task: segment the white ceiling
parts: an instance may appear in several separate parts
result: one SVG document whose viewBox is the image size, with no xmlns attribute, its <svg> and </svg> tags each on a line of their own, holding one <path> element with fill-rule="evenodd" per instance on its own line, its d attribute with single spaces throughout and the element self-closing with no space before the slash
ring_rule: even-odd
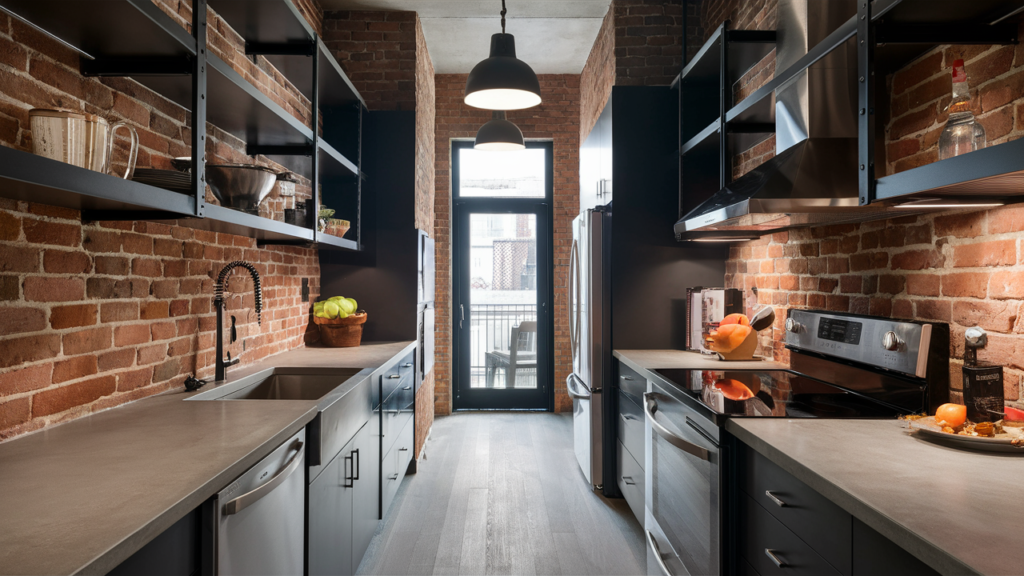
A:
<svg viewBox="0 0 1024 576">
<path fill-rule="evenodd" d="M 612 0 L 506 0 L 507 13 L 506 32 L 515 35 L 518 58 L 528 63 L 538 74 L 581 73 Z M 418 12 L 435 72 L 441 74 L 468 73 L 476 63 L 487 57 L 491 35 L 500 31 L 501 0 L 319 0 L 325 10 L 402 10 Z"/>
</svg>

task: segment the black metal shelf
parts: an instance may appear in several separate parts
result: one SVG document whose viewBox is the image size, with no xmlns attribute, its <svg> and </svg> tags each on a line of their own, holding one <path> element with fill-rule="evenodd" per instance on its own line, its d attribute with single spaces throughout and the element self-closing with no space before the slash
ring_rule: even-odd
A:
<svg viewBox="0 0 1024 576">
<path fill-rule="evenodd" d="M 314 31 L 292 2 L 288 0 L 209 0 L 209 5 L 219 17 L 228 23 L 246 42 L 246 53 L 250 55 L 262 55 L 308 99 L 312 100 L 313 72 L 311 57 L 314 52 Z"/>
<path fill-rule="evenodd" d="M 205 46 L 205 37 L 198 40 L 149 0 L 0 0 L 0 7 L 81 53 L 81 66 L 83 75 L 130 77 L 193 113 L 193 127 L 206 121 L 245 141 L 249 155 L 263 155 L 313 180 L 315 189 L 323 176 L 333 197 L 343 202 L 358 226 L 362 175 L 358 166 L 364 101 L 327 48 L 289 0 L 209 0 L 210 7 L 245 39 L 248 54 L 262 54 L 315 105 L 330 125 L 330 143 L 318 138 L 311 129 L 250 83 L 224 60 L 196 48 Z M 0 146 L 0 181 L 4 182 L 1 196 L 82 210 L 84 218 L 173 220 L 184 226 L 252 237 L 262 244 L 320 245 L 336 249 L 359 250 L 358 241 L 319 234 L 309 229 L 215 205 L 206 205 L 202 199 L 121 179 Z M 204 76 L 205 91 L 193 95 L 194 77 Z M 201 151 L 206 130 L 192 131 L 198 135 L 191 144 Z"/>
<path fill-rule="evenodd" d="M 987 200 L 1005 200 L 1007 196 L 1024 196 L 1024 139 L 1018 139 L 952 158 L 943 160 L 878 179 L 876 185 L 876 201 L 910 201 L 926 198 L 954 198 L 977 202 Z"/>
<path fill-rule="evenodd" d="M 726 41 L 725 68 L 728 78 L 735 81 L 775 49 L 776 31 L 746 30 L 726 30 L 727 23 L 721 25 L 705 43 L 694 57 L 684 68 L 681 74 L 681 81 L 684 85 L 691 83 L 709 83 L 717 85 L 722 69 L 722 41 Z"/>
<path fill-rule="evenodd" d="M 194 214 L 194 197 L 105 174 L 7 147 L 0 147 L 0 176 L 2 195 L 7 198 L 64 207 L 82 211 L 99 212 L 125 211 L 140 215 L 147 213 L 158 216 Z"/>
<path fill-rule="evenodd" d="M 721 121 L 716 118 L 713 122 L 690 139 L 683 143 L 680 149 L 680 155 L 686 155 L 699 148 L 705 148 L 710 145 L 713 139 L 717 144 L 717 140 L 720 135 Z"/>
</svg>

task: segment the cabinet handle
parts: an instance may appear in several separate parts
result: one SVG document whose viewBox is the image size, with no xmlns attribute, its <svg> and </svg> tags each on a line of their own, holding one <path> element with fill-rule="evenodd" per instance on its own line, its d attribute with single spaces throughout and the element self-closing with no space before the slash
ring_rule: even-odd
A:
<svg viewBox="0 0 1024 576">
<path fill-rule="evenodd" d="M 352 453 L 354 460 L 354 469 L 353 480 L 358 480 L 360 475 L 360 462 L 359 449 L 355 449 Z"/>
<path fill-rule="evenodd" d="M 403 387 L 403 391 L 404 390 L 406 391 L 411 390 L 411 386 L 405 386 L 407 387 Z"/>
<path fill-rule="evenodd" d="M 780 499 L 770 490 L 766 490 L 765 493 L 767 497 L 779 507 L 783 507 L 787 506 L 786 502 Z"/>
<path fill-rule="evenodd" d="M 405 363 L 400 366 L 403 368 L 412 368 L 414 364 L 410 363 Z"/>
<path fill-rule="evenodd" d="M 779 568 L 784 568 L 788 566 L 776 555 L 776 551 L 771 549 L 766 548 L 765 551 L 766 556 Z"/>
<path fill-rule="evenodd" d="M 632 477 L 623 476 L 622 479 L 625 484 L 630 486 L 635 485 L 635 483 Z"/>
<path fill-rule="evenodd" d="M 388 477 L 389 481 L 397 480 L 399 475 L 397 473 Z"/>
<path fill-rule="evenodd" d="M 664 561 L 663 556 L 651 530 L 646 530 L 646 536 L 648 544 L 654 554 L 661 572 L 665 576 L 673 576 Z"/>
<path fill-rule="evenodd" d="M 407 451 L 410 449 L 406 448 L 401 448 L 400 447 L 399 452 L 405 451 Z"/>
<path fill-rule="evenodd" d="M 354 477 L 346 471 L 350 470 L 354 470 L 354 462 L 353 455 L 351 454 L 344 457 L 343 467 L 344 465 L 346 472 L 343 484 L 343 488 L 354 488 Z"/>
<path fill-rule="evenodd" d="M 620 378 L 623 380 L 628 381 L 632 381 L 633 379 L 632 377 L 628 376 L 621 376 Z"/>
<path fill-rule="evenodd" d="M 392 374 L 387 376 L 390 379 L 399 379 L 401 376 L 398 374 Z"/>
</svg>

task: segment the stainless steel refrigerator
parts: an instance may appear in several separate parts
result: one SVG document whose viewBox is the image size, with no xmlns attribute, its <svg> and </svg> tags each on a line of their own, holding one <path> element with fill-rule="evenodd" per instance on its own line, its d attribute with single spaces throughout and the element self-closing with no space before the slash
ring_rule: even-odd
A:
<svg viewBox="0 0 1024 576">
<path fill-rule="evenodd" d="M 586 478 L 597 490 L 603 486 L 604 443 L 602 436 L 602 399 L 605 364 L 609 359 L 610 289 L 607 276 L 606 245 L 610 237 L 611 217 L 608 208 L 586 209 L 573 223 L 573 240 L 570 256 L 569 298 L 570 302 L 570 335 L 573 369 L 567 380 L 567 390 L 573 401 L 574 439 L 574 452 Z"/>
</svg>

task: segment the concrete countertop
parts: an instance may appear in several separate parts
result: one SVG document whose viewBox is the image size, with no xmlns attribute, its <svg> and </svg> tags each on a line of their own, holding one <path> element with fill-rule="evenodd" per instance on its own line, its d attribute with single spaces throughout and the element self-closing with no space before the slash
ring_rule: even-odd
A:
<svg viewBox="0 0 1024 576">
<path fill-rule="evenodd" d="M 59 574 L 108 572 L 260 460 L 313 419 L 317 412 L 317 401 L 265 401 L 251 400 L 183 402 L 194 393 L 176 392 L 155 396 L 0 443 L 0 574 Z M 228 371 L 228 382 L 271 367 L 379 368 L 391 359 L 414 348 L 415 342 L 365 343 L 357 348 L 306 347 L 279 354 L 255 364 Z"/>
<path fill-rule="evenodd" d="M 674 350 L 614 350 L 613 355 L 635 370 L 678 369 L 703 370 L 773 370 L 788 369 L 786 365 L 768 360 L 734 361 L 721 361 L 715 356 L 705 355 L 698 352 Z"/>
<path fill-rule="evenodd" d="M 1024 516 L 1024 490 L 1021 483 L 1024 455 L 964 451 L 926 440 L 907 432 L 900 422 L 890 420 L 732 419 L 725 425 L 729 432 L 942 574 L 1020 574 L 1024 565 L 1024 549 L 1020 545 L 1021 520 Z"/>
</svg>

